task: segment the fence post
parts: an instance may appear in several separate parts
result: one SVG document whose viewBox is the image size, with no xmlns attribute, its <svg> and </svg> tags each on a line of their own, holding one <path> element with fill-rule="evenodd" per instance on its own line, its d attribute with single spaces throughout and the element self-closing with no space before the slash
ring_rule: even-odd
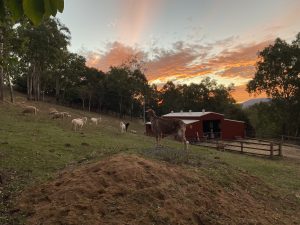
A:
<svg viewBox="0 0 300 225">
<path fill-rule="evenodd" d="M 279 143 L 279 156 L 283 156 L 282 153 L 282 143 Z"/>
<path fill-rule="evenodd" d="M 273 149 L 273 142 L 271 142 L 270 145 L 270 155 L 272 158 L 274 154 Z"/>
<path fill-rule="evenodd" d="M 241 142 L 241 153 L 245 152 L 243 150 L 243 142 L 241 140 L 240 144 Z"/>
</svg>

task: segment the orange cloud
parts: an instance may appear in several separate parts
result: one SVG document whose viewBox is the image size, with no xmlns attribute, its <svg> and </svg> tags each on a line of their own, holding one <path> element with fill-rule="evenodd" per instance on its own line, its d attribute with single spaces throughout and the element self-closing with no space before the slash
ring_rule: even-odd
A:
<svg viewBox="0 0 300 225">
<path fill-rule="evenodd" d="M 139 58 L 144 58 L 144 53 L 138 50 L 131 47 L 126 46 L 118 42 L 114 42 L 114 43 L 108 45 L 107 48 L 107 52 L 103 53 L 92 52 L 84 53 L 86 55 L 87 61 L 87 66 L 97 68 L 105 72 L 108 71 L 111 66 L 118 66 L 128 61 L 132 56 L 136 56 Z"/>
<path fill-rule="evenodd" d="M 243 102 L 251 98 L 263 98 L 268 96 L 264 93 L 263 93 L 259 95 L 250 95 L 246 90 L 246 84 L 244 85 L 236 86 L 234 91 L 232 93 L 233 98 L 238 102 Z"/>
<path fill-rule="evenodd" d="M 257 60 L 257 53 L 271 43 L 271 41 L 262 41 L 264 42 L 245 45 L 238 45 L 222 51 L 218 55 L 214 55 L 214 44 L 204 46 L 200 45 L 189 45 L 182 42 L 178 42 L 173 45 L 172 49 L 168 50 L 162 49 L 152 49 L 153 58 L 149 58 L 147 53 L 135 48 L 116 42 L 108 45 L 106 52 L 98 53 L 92 52 L 86 53 L 87 57 L 87 65 L 104 71 L 108 71 L 110 66 L 117 66 L 127 61 L 134 55 L 143 60 L 146 68 L 145 73 L 150 83 L 154 83 L 158 85 L 162 85 L 168 81 L 172 81 L 178 84 L 187 84 L 200 82 L 203 78 L 208 76 L 217 80 L 218 83 L 226 85 L 233 83 L 237 86 L 236 90 L 233 94 L 237 101 L 240 101 L 251 98 L 245 90 L 245 84 L 254 76 L 255 70 L 255 64 Z M 223 44 L 228 47 L 233 39 L 231 38 L 215 43 L 219 47 Z"/>
</svg>

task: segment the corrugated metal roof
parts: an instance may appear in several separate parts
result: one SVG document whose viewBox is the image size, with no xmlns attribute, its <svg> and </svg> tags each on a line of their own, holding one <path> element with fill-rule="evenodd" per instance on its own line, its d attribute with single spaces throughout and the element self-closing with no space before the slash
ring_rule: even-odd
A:
<svg viewBox="0 0 300 225">
<path fill-rule="evenodd" d="M 199 121 L 200 120 L 181 120 L 186 124 L 191 124 Z"/>
<path fill-rule="evenodd" d="M 165 117 L 199 117 L 212 113 L 220 115 L 224 116 L 222 115 L 224 114 L 221 114 L 213 112 L 172 112 L 174 113 L 170 113 L 162 116 Z"/>
<path fill-rule="evenodd" d="M 243 121 L 235 120 L 229 119 L 224 119 L 224 120 L 237 122 L 246 123 Z"/>
<path fill-rule="evenodd" d="M 191 124 L 199 121 L 200 120 L 181 120 L 186 124 Z M 151 124 L 151 122 L 146 122 L 146 124 Z"/>
</svg>

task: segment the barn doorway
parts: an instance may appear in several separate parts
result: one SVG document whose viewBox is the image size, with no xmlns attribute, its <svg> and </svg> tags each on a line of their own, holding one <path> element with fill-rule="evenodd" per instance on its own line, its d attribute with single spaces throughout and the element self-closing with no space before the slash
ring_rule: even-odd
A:
<svg viewBox="0 0 300 225">
<path fill-rule="evenodd" d="M 220 120 L 207 120 L 203 121 L 203 135 L 208 138 L 210 139 L 219 138 L 221 137 Z"/>
</svg>

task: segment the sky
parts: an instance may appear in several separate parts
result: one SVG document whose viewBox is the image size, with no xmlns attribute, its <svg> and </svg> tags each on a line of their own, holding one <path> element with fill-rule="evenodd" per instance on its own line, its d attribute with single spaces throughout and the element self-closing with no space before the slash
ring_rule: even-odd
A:
<svg viewBox="0 0 300 225">
<path fill-rule="evenodd" d="M 150 84 L 161 86 L 168 81 L 172 81 L 176 84 L 183 84 L 198 83 L 204 78 L 209 77 L 226 86 L 232 83 L 236 86 L 232 94 L 238 103 L 256 97 L 265 97 L 264 95 L 258 96 L 250 96 L 245 90 L 247 82 L 254 77 L 258 52 L 274 42 L 277 36 L 289 42 L 295 39 L 296 34 L 300 32 L 300 0 L 148 0 L 65 0 L 65 7 L 63 13 L 57 16 L 63 24 L 71 30 L 71 41 L 70 50 L 86 57 L 88 66 L 94 67 L 107 72 L 110 66 L 117 66 L 127 61 L 130 57 L 135 56 L 144 62 L 145 74 Z"/>
</svg>

